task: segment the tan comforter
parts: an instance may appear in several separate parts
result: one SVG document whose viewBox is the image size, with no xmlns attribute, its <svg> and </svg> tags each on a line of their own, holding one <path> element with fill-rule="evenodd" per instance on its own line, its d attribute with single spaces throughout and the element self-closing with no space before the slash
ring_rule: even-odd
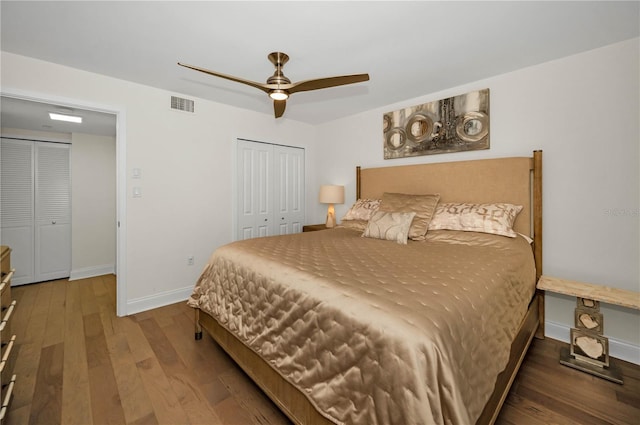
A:
<svg viewBox="0 0 640 425">
<path fill-rule="evenodd" d="M 204 270 L 188 303 L 209 313 L 303 392 L 322 414 L 336 423 L 372 425 L 379 424 L 474 424 L 493 389 L 497 376 L 507 363 L 510 345 L 534 291 L 535 272 L 531 248 L 524 239 L 474 233 L 443 231 L 429 232 L 427 240 L 400 245 L 394 242 L 363 238 L 353 230 L 338 228 L 330 230 L 239 241 L 217 249 Z"/>
</svg>

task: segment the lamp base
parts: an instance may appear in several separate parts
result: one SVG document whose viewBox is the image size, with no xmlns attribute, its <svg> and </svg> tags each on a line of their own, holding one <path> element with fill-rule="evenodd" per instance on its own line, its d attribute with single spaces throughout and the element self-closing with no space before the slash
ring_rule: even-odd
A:
<svg viewBox="0 0 640 425">
<path fill-rule="evenodd" d="M 328 208 L 327 214 L 326 225 L 327 228 L 332 228 L 336 226 L 336 224 L 335 213 L 333 204 L 330 204 Z"/>
</svg>

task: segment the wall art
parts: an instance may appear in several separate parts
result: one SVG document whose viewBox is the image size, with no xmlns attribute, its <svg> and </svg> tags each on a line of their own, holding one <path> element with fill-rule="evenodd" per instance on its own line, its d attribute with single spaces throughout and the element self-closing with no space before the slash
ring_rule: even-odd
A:
<svg viewBox="0 0 640 425">
<path fill-rule="evenodd" d="M 456 96 L 383 114 L 384 159 L 388 159 L 483 149 L 489 149 L 489 88 Z"/>
</svg>

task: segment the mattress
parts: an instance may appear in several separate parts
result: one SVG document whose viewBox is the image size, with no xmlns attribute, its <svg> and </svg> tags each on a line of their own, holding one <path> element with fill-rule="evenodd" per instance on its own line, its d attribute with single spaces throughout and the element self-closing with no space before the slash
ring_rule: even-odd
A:
<svg viewBox="0 0 640 425">
<path fill-rule="evenodd" d="M 216 249 L 203 271 L 187 303 L 208 313 L 303 393 L 321 414 L 337 424 L 474 424 L 492 392 L 497 376 L 507 364 L 510 346 L 535 290 L 535 269 L 531 247 L 525 239 L 470 232 L 430 231 L 425 241 L 409 241 L 407 245 L 363 237 L 352 229 L 337 229 L 239 241 Z"/>
</svg>

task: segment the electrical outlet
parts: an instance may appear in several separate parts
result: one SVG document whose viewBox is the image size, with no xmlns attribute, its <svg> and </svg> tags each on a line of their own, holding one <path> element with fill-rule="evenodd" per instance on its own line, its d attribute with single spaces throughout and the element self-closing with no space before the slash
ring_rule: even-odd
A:
<svg viewBox="0 0 640 425">
<path fill-rule="evenodd" d="M 191 266 L 194 265 L 194 258 L 193 256 L 189 256 L 187 259 L 187 264 Z"/>
</svg>

